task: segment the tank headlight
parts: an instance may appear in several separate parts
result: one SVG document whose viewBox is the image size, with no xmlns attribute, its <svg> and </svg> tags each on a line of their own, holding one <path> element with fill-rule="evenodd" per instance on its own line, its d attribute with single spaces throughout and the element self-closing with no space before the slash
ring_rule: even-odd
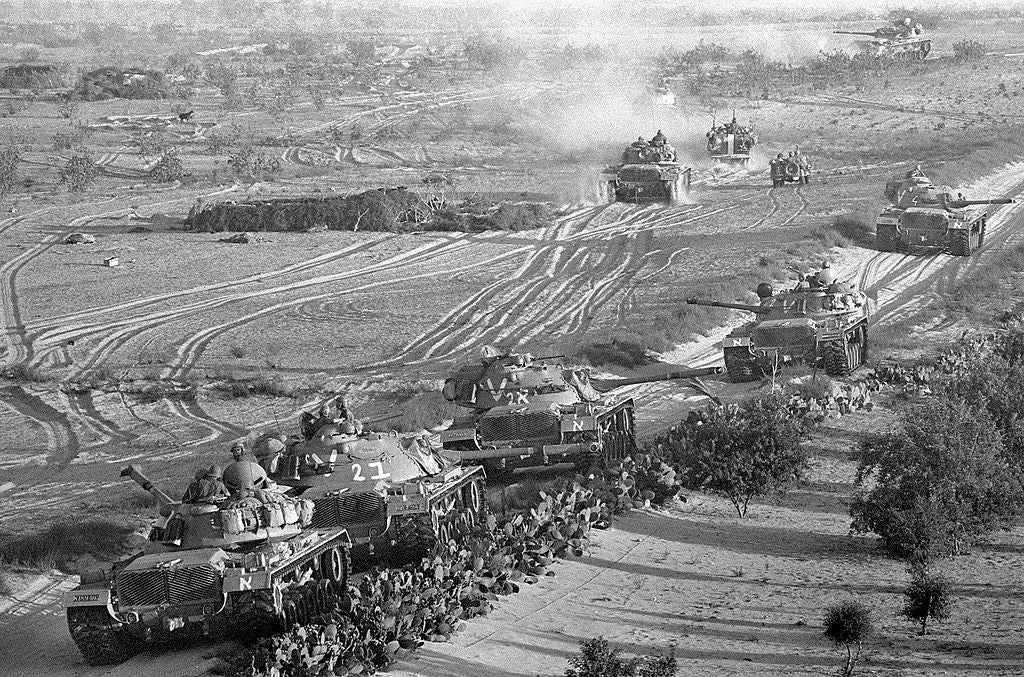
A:
<svg viewBox="0 0 1024 677">
<path fill-rule="evenodd" d="M 204 605 L 202 611 L 204 615 L 212 615 L 214 612 L 213 607 L 210 605 Z"/>
<path fill-rule="evenodd" d="M 140 618 L 139 614 L 136 612 L 130 611 L 125 614 L 125 621 L 128 623 L 135 623 L 139 622 Z"/>
</svg>

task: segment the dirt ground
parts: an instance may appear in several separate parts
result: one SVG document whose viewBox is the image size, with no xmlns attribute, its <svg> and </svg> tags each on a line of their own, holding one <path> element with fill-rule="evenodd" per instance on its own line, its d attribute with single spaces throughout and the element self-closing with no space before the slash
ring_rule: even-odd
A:
<svg viewBox="0 0 1024 677">
<path fill-rule="evenodd" d="M 193 379 L 202 384 L 253 374 L 274 374 L 321 391 L 344 390 L 367 416 L 389 411 L 396 390 L 436 388 L 451 368 L 491 343 L 548 354 L 607 330 L 634 329 L 693 295 L 712 292 L 738 274 L 768 270 L 766 263 L 808 267 L 824 257 L 874 298 L 873 332 L 918 336 L 923 347 L 939 345 L 964 325 L 957 317 L 926 325 L 919 313 L 999 252 L 1022 242 L 1022 203 L 992 208 L 985 247 L 971 259 L 882 253 L 854 245 L 828 250 L 809 233 L 845 213 L 874 218 L 885 180 L 918 162 L 971 197 L 1015 197 L 1024 192 L 1024 166 L 999 157 L 985 165 L 955 143 L 988 124 L 1016 122 L 1024 75 L 1014 23 L 947 26 L 937 34 L 935 52 L 980 30 L 993 52 L 982 61 L 855 91 L 806 91 L 780 100 L 710 101 L 679 94 L 676 108 L 634 105 L 634 92 L 610 85 L 608 74 L 472 76 L 459 83 L 418 89 L 394 78 L 339 90 L 320 112 L 303 98 L 277 119 L 258 109 L 224 112 L 212 88 L 199 93 L 194 123 L 177 123 L 167 102 L 109 101 L 82 104 L 77 116 L 94 130 L 88 142 L 105 171 L 98 186 L 76 202 L 55 185 L 51 134 L 67 126 L 45 102 L 5 119 L 23 144 L 35 188 L 5 201 L 0 240 L 0 363 L 25 362 L 52 378 Z M 862 669 L 867 675 L 1022 674 L 1021 530 L 1014 530 L 946 565 L 960 585 L 954 614 L 923 639 L 895 615 L 907 574 L 899 564 L 876 555 L 871 539 L 848 536 L 853 446 L 864 429 L 884 424 L 885 416 L 858 413 L 817 433 L 811 483 L 777 504 L 759 504 L 742 520 L 720 499 L 698 495 L 661 513 L 633 513 L 595 537 L 588 553 L 469 625 L 450 645 L 429 645 L 392 675 L 561 675 L 579 640 L 600 634 L 630 653 L 674 645 L 683 674 L 826 674 L 841 658 L 819 635 L 822 608 L 852 596 L 876 610 L 881 635 L 868 646 Z M 64 515 L 117 515 L 142 523 L 153 515 L 116 473 L 127 462 L 141 463 L 158 483 L 177 490 L 196 467 L 226 457 L 227 442 L 276 427 L 292 432 L 306 399 L 225 397 L 206 386 L 196 402 L 140 398 L 118 391 L 64 392 L 51 382 L 0 381 L 0 532 L 26 532 Z M 265 233 L 249 246 L 221 243 L 220 235 L 182 232 L 179 221 L 196 202 L 274 194 L 350 192 L 385 185 L 415 185 L 438 171 L 453 178 L 460 193 L 547 200 L 559 214 L 553 227 L 518 233 Z M 0 638 L 11 675 L 198 675 L 212 664 L 201 649 L 142 656 L 110 671 L 85 667 L 65 629 L 59 598 L 75 579 L 57 572 L 16 577 L 14 597 L 0 597 Z M 596 175 L 630 139 L 662 128 L 695 170 L 690 205 L 594 204 Z M 209 136 L 236 125 L 259 137 L 293 135 L 301 141 L 272 150 L 286 167 L 280 180 L 247 185 L 233 180 L 221 157 L 205 151 Z M 753 119 L 762 141 L 750 170 L 722 172 L 703 159 L 704 131 L 734 105 L 741 120 Z M 704 400 L 677 382 L 633 386 L 643 438 L 665 429 Z M 131 144 L 130 135 L 157 129 L 174 138 L 197 183 L 156 188 L 142 181 L 151 160 Z M 765 159 L 797 144 L 815 159 L 814 180 L 807 187 L 771 189 Z M 648 369 L 719 364 L 723 329 L 682 342 Z M 794 60 L 838 43 L 814 40 L 833 26 L 764 27 L 792 39 Z M 756 43 L 749 28 L 713 27 L 705 39 Z M 710 377 L 707 384 L 725 397 L 743 397 L 753 388 Z M 690 30 L 659 33 L 648 47 L 696 42 Z M 71 231 L 95 234 L 95 245 L 62 245 Z M 334 145 L 324 135 L 332 127 L 363 139 Z M 108 269 L 102 260 L 115 254 L 122 265 Z M 951 99 L 949 84 L 971 82 Z"/>
</svg>

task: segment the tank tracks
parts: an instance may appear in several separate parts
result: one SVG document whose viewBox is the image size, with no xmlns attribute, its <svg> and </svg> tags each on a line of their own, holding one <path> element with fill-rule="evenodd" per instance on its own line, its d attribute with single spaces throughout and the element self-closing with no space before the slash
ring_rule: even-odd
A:
<svg viewBox="0 0 1024 677">
<path fill-rule="evenodd" d="M 72 607 L 67 609 L 67 620 L 70 633 L 77 646 L 88 664 L 93 666 L 108 665 L 122 663 L 141 651 L 140 643 L 125 630 L 125 626 L 111 617 L 105 607 Z"/>
</svg>

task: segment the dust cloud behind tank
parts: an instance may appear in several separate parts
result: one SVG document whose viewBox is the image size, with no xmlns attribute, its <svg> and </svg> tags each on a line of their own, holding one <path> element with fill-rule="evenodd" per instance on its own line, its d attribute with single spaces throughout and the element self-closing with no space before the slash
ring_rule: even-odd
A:
<svg viewBox="0 0 1024 677">
<path fill-rule="evenodd" d="M 598 186 L 599 201 L 609 203 L 618 201 L 637 203 L 651 201 L 664 201 L 674 205 L 684 203 L 687 199 L 691 176 L 691 169 L 680 164 L 675 150 L 668 142 L 664 135 L 659 131 L 649 142 L 641 136 L 623 151 L 619 164 L 610 166 L 603 170 Z"/>
<path fill-rule="evenodd" d="M 491 474 L 507 473 L 517 468 L 549 465 L 553 462 L 585 463 L 600 458 L 615 460 L 631 454 L 637 448 L 633 400 L 615 390 L 630 385 L 677 379 L 689 379 L 722 372 L 720 368 L 687 369 L 632 379 L 594 379 L 586 369 L 569 368 L 557 361 L 565 356 L 535 357 L 527 353 L 504 352 L 485 346 L 478 363 L 460 366 L 445 382 L 443 392 L 445 399 L 468 410 L 468 414 L 457 416 L 449 428 L 440 432 L 444 453 L 461 462 L 481 461 Z"/>
<path fill-rule="evenodd" d="M 484 517 L 486 505 L 484 500 L 485 476 L 481 465 L 457 466 L 440 455 L 432 446 L 428 435 L 369 432 L 343 404 L 336 407 L 322 406 L 318 416 L 303 414 L 302 437 L 270 454 L 264 454 L 261 461 L 273 480 L 289 488 L 288 494 L 313 500 L 312 527 L 316 528 L 345 527 L 354 542 L 353 555 L 358 566 L 383 563 L 402 563 L 422 557 L 437 541 L 458 540 Z"/>
<path fill-rule="evenodd" d="M 93 665 L 120 663 L 138 652 L 146 640 L 173 642 L 205 634 L 215 638 L 261 635 L 283 630 L 330 608 L 336 593 L 344 590 L 348 579 L 350 538 L 344 529 L 310 529 L 314 506 L 309 501 L 289 498 L 278 492 L 257 464 L 241 460 L 224 468 L 223 487 L 212 468 L 202 479 L 198 476 L 186 496 L 191 502 L 176 501 L 150 482 L 135 465 L 124 468 L 120 475 L 131 478 L 157 499 L 164 522 L 150 530 L 149 543 L 143 551 L 114 564 L 110 570 L 82 573 L 80 585 L 64 595 L 69 631 L 87 662 Z"/>
<path fill-rule="evenodd" d="M 909 18 L 905 18 L 890 25 L 877 28 L 873 31 L 853 31 L 843 30 L 833 31 L 837 34 L 863 36 L 867 38 L 855 41 L 862 52 L 876 57 L 907 61 L 925 59 L 931 50 L 931 39 L 923 36 L 923 27 Z"/>
<path fill-rule="evenodd" d="M 983 246 L 987 222 L 987 213 L 979 205 L 1008 204 L 1014 201 L 1008 198 L 972 200 L 959 195 L 954 198 L 952 189 L 946 186 L 936 187 L 919 166 L 900 177 L 886 183 L 884 195 L 889 204 L 876 219 L 876 245 L 879 250 L 886 252 L 915 248 L 942 249 L 955 256 L 969 256 Z"/>
<path fill-rule="evenodd" d="M 801 363 L 823 370 L 831 376 L 846 376 L 864 363 L 868 354 L 868 326 L 869 312 L 866 296 L 851 282 L 839 282 L 826 265 L 817 273 L 802 277 L 792 289 L 775 294 L 768 283 L 759 284 L 757 291 L 760 301 L 757 305 L 688 298 L 689 304 L 728 308 L 750 312 L 755 315 L 755 319 L 736 329 L 722 341 L 724 362 L 731 379 L 738 382 L 751 381 L 779 371 L 788 364 Z"/>
</svg>

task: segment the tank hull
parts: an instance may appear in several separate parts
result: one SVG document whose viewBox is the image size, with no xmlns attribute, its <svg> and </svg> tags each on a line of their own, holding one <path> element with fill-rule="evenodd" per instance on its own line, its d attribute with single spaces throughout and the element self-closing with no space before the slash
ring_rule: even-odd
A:
<svg viewBox="0 0 1024 677">
<path fill-rule="evenodd" d="M 601 199 L 605 202 L 626 202 L 635 203 L 661 201 L 677 204 L 685 201 L 688 195 L 691 173 L 690 169 L 674 163 L 651 163 L 647 164 L 626 164 L 608 168 L 602 174 L 600 189 Z"/>
<path fill-rule="evenodd" d="M 935 209 L 929 215 L 922 209 L 914 211 L 891 208 L 880 214 L 876 221 L 876 248 L 882 252 L 903 251 L 912 253 L 916 250 L 944 251 L 956 256 L 969 256 L 980 249 L 984 243 L 987 223 L 987 214 L 965 209 L 957 214 Z"/>
</svg>

